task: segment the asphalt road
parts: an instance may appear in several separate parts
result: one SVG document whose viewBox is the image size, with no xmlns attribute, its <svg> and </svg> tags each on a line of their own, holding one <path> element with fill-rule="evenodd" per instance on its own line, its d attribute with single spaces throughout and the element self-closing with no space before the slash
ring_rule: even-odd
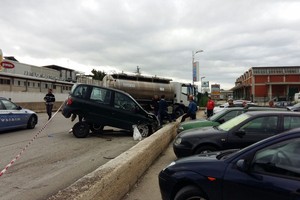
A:
<svg viewBox="0 0 300 200">
<path fill-rule="evenodd" d="M 17 156 L 21 156 L 7 170 L 0 178 L 0 196 L 1 200 L 17 200 L 15 199 L 30 200 L 45 199 L 60 190 L 68 186 L 83 176 L 93 171 L 102 165 L 135 145 L 139 141 L 134 141 L 130 133 L 116 130 L 108 130 L 103 134 L 81 139 L 76 138 L 68 132 L 74 123 L 69 119 L 65 119 L 60 113 L 53 117 L 52 121 L 41 131 L 44 125 L 47 121 L 47 117 L 45 113 L 39 114 L 39 122 L 35 129 L 27 130 L 22 130 L 0 133 L 0 170 L 2 170 Z"/>
</svg>

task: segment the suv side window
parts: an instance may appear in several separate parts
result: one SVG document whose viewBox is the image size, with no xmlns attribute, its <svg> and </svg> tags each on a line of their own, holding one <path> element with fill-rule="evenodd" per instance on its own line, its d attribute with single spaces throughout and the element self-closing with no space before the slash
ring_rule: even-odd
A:
<svg viewBox="0 0 300 200">
<path fill-rule="evenodd" d="M 258 173 L 266 174 L 270 174 L 283 176 L 287 176 L 296 179 L 294 178 L 300 179 L 300 156 L 299 158 L 300 150 L 300 139 L 294 139 L 286 141 L 273 145 L 272 145 L 257 152 L 256 153 L 252 162 L 251 170 Z"/>
<path fill-rule="evenodd" d="M 90 99 L 97 102 L 98 103 L 106 104 L 108 105 L 110 104 L 111 96 L 111 91 L 103 88 L 93 87 L 90 97 Z"/>
<path fill-rule="evenodd" d="M 136 106 L 134 101 L 132 101 L 132 99 L 125 95 L 121 93 L 117 92 L 115 94 L 114 106 L 115 108 L 124 110 L 132 112 L 135 111 L 135 106 Z"/>
<path fill-rule="evenodd" d="M 300 117 L 294 116 L 284 116 L 284 130 L 287 130 L 299 127 L 300 121 Z"/>
<path fill-rule="evenodd" d="M 87 86 L 82 85 L 77 87 L 76 87 L 73 93 L 73 94 L 75 97 L 84 98 L 86 97 L 85 94 L 86 96 Z"/>
</svg>

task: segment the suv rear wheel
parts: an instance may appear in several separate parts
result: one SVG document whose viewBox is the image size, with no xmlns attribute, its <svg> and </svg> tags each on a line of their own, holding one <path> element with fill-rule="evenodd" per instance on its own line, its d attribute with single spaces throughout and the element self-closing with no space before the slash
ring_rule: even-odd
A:
<svg viewBox="0 0 300 200">
<path fill-rule="evenodd" d="M 72 130 L 73 128 L 73 133 L 75 137 L 80 138 L 84 138 L 88 136 L 89 132 L 90 128 L 89 130 L 89 125 L 85 122 L 78 122 L 73 126 Z"/>
</svg>

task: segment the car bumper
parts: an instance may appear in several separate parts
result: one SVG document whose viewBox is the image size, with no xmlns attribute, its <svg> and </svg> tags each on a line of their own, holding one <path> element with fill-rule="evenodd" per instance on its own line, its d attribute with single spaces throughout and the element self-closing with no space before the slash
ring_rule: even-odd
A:
<svg viewBox="0 0 300 200">
<path fill-rule="evenodd" d="M 159 186 L 162 200 L 169 200 L 173 199 L 172 194 L 173 190 L 171 189 L 174 188 L 174 182 L 173 182 L 171 177 L 163 171 L 162 170 L 159 174 L 158 178 L 159 180 Z"/>
<path fill-rule="evenodd" d="M 193 155 L 193 150 L 185 146 L 181 145 L 177 145 L 173 144 L 173 150 L 177 158 L 190 156 Z"/>
<path fill-rule="evenodd" d="M 65 107 L 62 109 L 62 115 L 66 118 L 70 118 L 72 114 L 71 110 L 69 108 Z"/>
</svg>

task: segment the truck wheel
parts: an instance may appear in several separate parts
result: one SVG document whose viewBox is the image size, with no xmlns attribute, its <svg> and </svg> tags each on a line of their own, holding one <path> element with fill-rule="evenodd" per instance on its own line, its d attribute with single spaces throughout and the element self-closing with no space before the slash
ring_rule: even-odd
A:
<svg viewBox="0 0 300 200">
<path fill-rule="evenodd" d="M 175 110 L 175 117 L 176 119 L 184 114 L 184 110 L 183 110 L 179 108 Z"/>
<path fill-rule="evenodd" d="M 88 136 L 89 132 L 89 125 L 85 122 L 78 122 L 73 126 L 72 130 L 73 128 L 73 133 L 75 137 L 80 138 L 84 138 Z"/>
<path fill-rule="evenodd" d="M 138 129 L 142 136 L 142 137 L 146 137 L 151 135 L 151 130 L 153 129 L 150 129 L 148 125 L 144 124 L 141 124 L 137 126 Z"/>
</svg>

